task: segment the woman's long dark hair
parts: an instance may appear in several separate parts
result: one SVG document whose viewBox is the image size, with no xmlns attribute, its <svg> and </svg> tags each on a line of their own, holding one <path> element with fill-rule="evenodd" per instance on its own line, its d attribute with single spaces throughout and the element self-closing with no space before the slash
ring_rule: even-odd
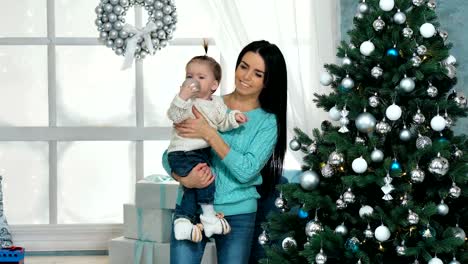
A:
<svg viewBox="0 0 468 264">
<path fill-rule="evenodd" d="M 253 52 L 259 54 L 263 59 L 265 64 L 264 87 L 259 96 L 259 100 L 261 108 L 270 113 L 276 115 L 277 127 L 277 142 L 273 154 L 261 172 L 263 180 L 261 188 L 258 188 L 261 196 L 265 197 L 273 191 L 281 176 L 282 176 L 283 162 L 286 149 L 286 122 L 287 100 L 287 75 L 286 64 L 283 55 L 277 46 L 264 40 L 252 42 L 243 48 L 238 57 L 236 64 L 236 70 L 239 65 L 244 55 L 248 52 Z"/>
</svg>

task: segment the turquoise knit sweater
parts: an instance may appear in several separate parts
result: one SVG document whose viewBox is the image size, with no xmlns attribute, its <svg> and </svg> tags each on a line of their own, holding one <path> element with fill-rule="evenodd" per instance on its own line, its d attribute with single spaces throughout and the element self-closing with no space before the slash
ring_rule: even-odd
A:
<svg viewBox="0 0 468 264">
<path fill-rule="evenodd" d="M 274 115 L 266 112 L 261 107 L 244 113 L 248 116 L 248 122 L 236 129 L 225 132 L 217 132 L 230 147 L 230 152 L 221 160 L 213 150 L 213 155 L 211 169 L 215 176 L 215 184 L 216 188 L 214 205 L 217 212 L 221 212 L 227 215 L 233 215 L 257 212 L 257 199 L 260 197 L 256 190 L 256 186 L 262 184 L 262 178 L 260 172 L 271 156 L 275 147 L 277 139 L 277 130 L 276 119 Z M 163 156 L 163 165 L 166 171 L 170 174 L 170 168 L 167 159 L 167 151 Z M 181 196 L 179 192 L 179 203 Z"/>
</svg>

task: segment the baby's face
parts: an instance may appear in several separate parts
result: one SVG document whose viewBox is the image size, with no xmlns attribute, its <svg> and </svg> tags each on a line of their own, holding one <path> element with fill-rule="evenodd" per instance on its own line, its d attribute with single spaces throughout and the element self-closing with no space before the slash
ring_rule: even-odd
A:
<svg viewBox="0 0 468 264">
<path fill-rule="evenodd" d="M 197 80 L 200 84 L 200 91 L 198 97 L 202 99 L 209 99 L 213 93 L 217 90 L 219 84 L 214 75 L 209 65 L 205 63 L 197 61 L 194 61 L 187 65 L 186 70 L 186 78 L 191 78 Z"/>
</svg>

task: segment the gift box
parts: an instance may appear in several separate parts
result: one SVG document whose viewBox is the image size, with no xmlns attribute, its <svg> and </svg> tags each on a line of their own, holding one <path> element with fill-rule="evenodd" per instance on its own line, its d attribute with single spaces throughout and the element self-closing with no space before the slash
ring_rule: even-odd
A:
<svg viewBox="0 0 468 264">
<path fill-rule="evenodd" d="M 140 208 L 130 204 L 124 204 L 124 230 L 123 234 L 125 238 L 138 239 L 148 241 L 165 243 L 170 241 L 172 226 L 172 214 L 173 210 L 165 209 L 156 209 Z"/>
<path fill-rule="evenodd" d="M 135 206 L 139 208 L 162 209 L 175 209 L 178 193 L 179 183 L 166 175 L 151 175 L 141 180 L 136 183 L 135 200 Z"/>
<path fill-rule="evenodd" d="M 23 264 L 24 262 L 24 248 L 20 247 L 18 247 L 12 246 L 14 247 L 2 248 L 0 250 L 0 263 L 12 263 Z"/>
<path fill-rule="evenodd" d="M 120 237 L 110 241 L 109 248 L 109 256 L 110 264 L 170 264 L 170 244 L 137 240 Z M 214 243 L 210 242 L 206 247 L 201 264 L 216 264 L 216 251 Z"/>
</svg>

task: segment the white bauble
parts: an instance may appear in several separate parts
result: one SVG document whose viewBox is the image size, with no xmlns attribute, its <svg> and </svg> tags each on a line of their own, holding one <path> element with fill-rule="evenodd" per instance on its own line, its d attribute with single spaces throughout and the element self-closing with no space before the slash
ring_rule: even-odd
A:
<svg viewBox="0 0 468 264">
<path fill-rule="evenodd" d="M 375 238 L 381 242 L 387 241 L 390 237 L 391 235 L 390 231 L 387 227 L 382 224 L 382 225 L 377 228 L 376 229 L 374 233 Z"/>
<path fill-rule="evenodd" d="M 352 161 L 352 167 L 353 171 L 359 174 L 364 173 L 367 169 L 368 166 L 366 160 L 361 157 L 358 158 Z"/>
<path fill-rule="evenodd" d="M 374 162 L 379 162 L 383 161 L 384 157 L 384 155 L 383 151 L 380 150 L 375 148 L 371 153 L 371 160 Z"/>
<path fill-rule="evenodd" d="M 424 23 L 420 28 L 420 34 L 425 38 L 430 38 L 434 36 L 436 32 L 435 26 L 430 23 Z"/>
<path fill-rule="evenodd" d="M 393 104 L 389 106 L 386 110 L 386 117 L 390 120 L 394 121 L 399 119 L 401 117 L 402 113 L 402 111 L 400 107 L 394 103 Z"/>
<path fill-rule="evenodd" d="M 390 11 L 394 8 L 395 4 L 394 0 L 380 0 L 379 5 L 380 8 L 384 11 Z"/>
<path fill-rule="evenodd" d="M 325 86 L 327 86 L 331 84 L 333 80 L 333 76 L 328 72 L 323 72 L 320 77 L 320 83 Z"/>
<path fill-rule="evenodd" d="M 429 264 L 443 264 L 443 261 L 437 257 L 435 257 L 431 259 L 428 263 Z"/>
<path fill-rule="evenodd" d="M 364 41 L 360 46 L 360 51 L 362 55 L 369 56 L 375 49 L 375 48 L 374 44 L 370 41 Z"/>
<path fill-rule="evenodd" d="M 359 213 L 360 217 L 363 218 L 366 216 L 371 216 L 374 210 L 371 206 L 367 205 L 365 205 L 360 208 Z"/>
<path fill-rule="evenodd" d="M 329 112 L 329 115 L 332 120 L 336 121 L 340 120 L 341 116 L 341 113 L 339 109 L 335 106 L 331 108 Z"/>
<path fill-rule="evenodd" d="M 438 115 L 434 117 L 431 120 L 430 124 L 431 128 L 435 131 L 441 131 L 445 129 L 446 125 L 446 121 L 442 116 Z"/>
</svg>

